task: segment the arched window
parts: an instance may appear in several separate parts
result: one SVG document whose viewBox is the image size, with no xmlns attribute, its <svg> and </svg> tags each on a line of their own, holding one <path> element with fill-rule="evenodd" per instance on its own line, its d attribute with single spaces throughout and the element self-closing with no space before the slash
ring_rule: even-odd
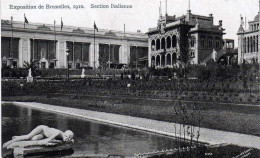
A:
<svg viewBox="0 0 260 158">
<path fill-rule="evenodd" d="M 249 37 L 247 37 L 247 53 L 251 52 L 250 51 L 250 46 Z"/>
<path fill-rule="evenodd" d="M 206 37 L 204 36 L 200 36 L 200 44 L 201 48 L 206 48 Z"/>
<path fill-rule="evenodd" d="M 157 39 L 156 42 L 156 50 L 159 50 L 160 48 L 160 39 Z"/>
<path fill-rule="evenodd" d="M 252 44 L 253 48 L 252 52 L 255 52 L 256 48 L 256 43 L 255 36 L 253 36 L 253 40 Z"/>
<path fill-rule="evenodd" d="M 155 51 L 155 40 L 152 40 L 151 45 L 151 50 L 154 51 Z"/>
<path fill-rule="evenodd" d="M 161 66 L 164 66 L 165 64 L 165 56 L 166 55 L 162 54 L 161 59 Z"/>
<path fill-rule="evenodd" d="M 167 48 L 171 48 L 171 37 L 169 35 L 166 39 L 166 46 Z"/>
<path fill-rule="evenodd" d="M 244 49 L 244 53 L 246 53 L 247 52 L 246 45 L 247 47 L 246 42 L 246 38 L 244 38 L 244 42 L 243 45 Z"/>
<path fill-rule="evenodd" d="M 166 65 L 171 65 L 171 54 L 167 54 L 166 59 Z"/>
<path fill-rule="evenodd" d="M 165 38 L 162 38 L 161 41 L 161 49 L 165 49 L 166 48 L 165 45 Z"/>
<path fill-rule="evenodd" d="M 173 48 L 177 47 L 177 39 L 176 35 L 173 35 L 172 38 L 172 46 Z"/>
<path fill-rule="evenodd" d="M 251 36 L 250 39 L 250 52 L 253 52 L 253 40 Z"/>
<path fill-rule="evenodd" d="M 192 36 L 190 40 L 190 46 L 193 47 L 195 46 L 195 42 L 196 40 L 194 36 Z"/>
<path fill-rule="evenodd" d="M 172 63 L 175 64 L 176 64 L 177 60 L 177 55 L 178 54 L 174 53 L 172 55 Z"/>
<path fill-rule="evenodd" d="M 151 61 L 151 65 L 152 67 L 155 66 L 155 58 L 156 57 L 152 56 Z"/>
<path fill-rule="evenodd" d="M 160 55 L 157 55 L 156 58 L 156 66 L 160 66 Z"/>
<path fill-rule="evenodd" d="M 256 36 L 256 52 L 258 52 L 258 36 Z"/>
<path fill-rule="evenodd" d="M 212 48 L 213 45 L 211 44 L 213 44 L 212 39 L 210 36 L 208 39 L 208 47 L 211 48 Z"/>
</svg>

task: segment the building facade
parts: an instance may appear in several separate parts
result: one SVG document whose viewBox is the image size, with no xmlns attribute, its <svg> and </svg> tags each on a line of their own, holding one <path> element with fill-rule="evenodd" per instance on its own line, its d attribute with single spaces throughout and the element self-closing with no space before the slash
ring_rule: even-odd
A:
<svg viewBox="0 0 260 158">
<path fill-rule="evenodd" d="M 222 49 L 223 45 L 223 38 L 224 30 L 222 27 L 222 21 L 220 20 L 218 25 L 214 25 L 213 20 L 213 15 L 211 14 L 208 16 L 204 16 L 192 14 L 190 10 L 188 10 L 187 14 L 181 17 L 171 16 L 166 15 L 164 16 L 160 15 L 157 28 L 150 28 L 148 33 L 149 51 L 148 60 L 149 58 L 149 66 L 154 66 L 159 68 L 168 67 L 173 67 L 181 65 L 184 61 L 181 61 L 182 51 L 180 46 L 181 40 L 181 31 L 183 27 L 188 27 L 188 43 L 189 41 L 188 47 L 189 47 L 187 55 L 188 55 L 188 64 L 202 64 L 203 60 L 212 54 L 213 50 L 218 51 Z"/>
<path fill-rule="evenodd" d="M 244 63 L 255 63 L 260 62 L 259 57 L 259 20 L 259 13 L 255 16 L 254 20 L 248 22 L 248 26 L 250 26 L 246 29 L 244 26 L 244 21 L 242 16 L 241 19 L 241 23 L 239 29 L 237 33 L 238 37 L 238 62 L 239 64 Z"/>
<path fill-rule="evenodd" d="M 30 63 L 36 60 L 40 68 L 66 68 L 68 67 L 73 68 L 90 67 L 97 68 L 101 66 L 108 68 L 116 68 L 118 65 L 123 64 L 148 65 L 148 45 L 147 47 L 148 39 L 146 34 L 138 32 L 134 33 L 129 32 L 105 30 L 101 29 L 95 32 L 95 43 L 94 40 L 94 29 L 88 28 L 83 28 L 68 26 L 57 26 L 45 24 L 33 23 L 24 25 L 23 22 L 16 21 L 12 22 L 9 20 L 1 20 L 1 49 L 2 67 L 6 66 L 15 67 L 22 67 L 25 61 Z"/>
</svg>

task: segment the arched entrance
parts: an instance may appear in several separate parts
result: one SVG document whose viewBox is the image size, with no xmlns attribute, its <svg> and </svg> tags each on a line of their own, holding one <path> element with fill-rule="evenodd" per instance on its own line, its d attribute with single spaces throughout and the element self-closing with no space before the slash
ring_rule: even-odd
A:
<svg viewBox="0 0 260 158">
<path fill-rule="evenodd" d="M 165 66 L 165 55 L 163 53 L 161 56 L 161 66 Z"/>
<path fill-rule="evenodd" d="M 160 66 L 160 55 L 157 55 L 156 58 L 156 66 Z"/>
<path fill-rule="evenodd" d="M 166 65 L 171 65 L 171 54 L 168 53 L 166 56 Z"/>
<path fill-rule="evenodd" d="M 152 67 L 155 66 L 155 56 L 152 56 L 151 61 L 151 65 Z"/>
<path fill-rule="evenodd" d="M 177 62 L 177 55 L 178 54 L 174 53 L 172 55 L 172 63 L 174 66 Z"/>
</svg>

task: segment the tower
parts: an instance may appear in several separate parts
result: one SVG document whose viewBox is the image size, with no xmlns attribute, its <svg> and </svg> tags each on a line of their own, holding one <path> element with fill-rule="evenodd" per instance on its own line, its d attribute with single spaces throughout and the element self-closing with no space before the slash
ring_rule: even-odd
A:
<svg viewBox="0 0 260 158">
<path fill-rule="evenodd" d="M 244 59 L 243 57 L 245 52 L 242 51 L 244 51 L 243 47 L 244 49 L 244 43 L 243 45 L 244 40 L 243 42 L 244 36 L 243 38 L 244 34 L 245 30 L 244 31 L 243 24 L 244 26 L 243 22 L 244 24 L 243 19 L 243 18 L 241 15 L 241 21 L 239 29 L 237 33 L 238 37 L 238 64 L 242 64 Z"/>
</svg>

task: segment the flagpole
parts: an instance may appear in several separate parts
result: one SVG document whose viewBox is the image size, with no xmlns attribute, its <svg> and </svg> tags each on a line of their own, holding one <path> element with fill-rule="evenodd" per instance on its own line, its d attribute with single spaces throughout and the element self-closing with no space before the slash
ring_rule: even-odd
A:
<svg viewBox="0 0 260 158">
<path fill-rule="evenodd" d="M 125 36 L 125 23 L 124 25 L 124 38 Z"/>
<path fill-rule="evenodd" d="M 25 13 L 24 15 L 24 29 L 25 27 Z"/>
<path fill-rule="evenodd" d="M 12 32 L 11 41 L 11 45 L 10 58 L 14 57 L 13 56 L 13 16 L 11 16 L 11 26 L 12 30 L 11 28 Z"/>
<path fill-rule="evenodd" d="M 62 32 L 63 25 L 62 16 L 61 19 L 61 30 Z"/>
<path fill-rule="evenodd" d="M 55 23 L 55 19 L 54 22 L 54 55 L 56 59 L 56 32 Z"/>
<path fill-rule="evenodd" d="M 94 70 L 95 68 L 95 61 L 96 63 L 95 58 L 95 20 L 94 23 Z"/>
</svg>

